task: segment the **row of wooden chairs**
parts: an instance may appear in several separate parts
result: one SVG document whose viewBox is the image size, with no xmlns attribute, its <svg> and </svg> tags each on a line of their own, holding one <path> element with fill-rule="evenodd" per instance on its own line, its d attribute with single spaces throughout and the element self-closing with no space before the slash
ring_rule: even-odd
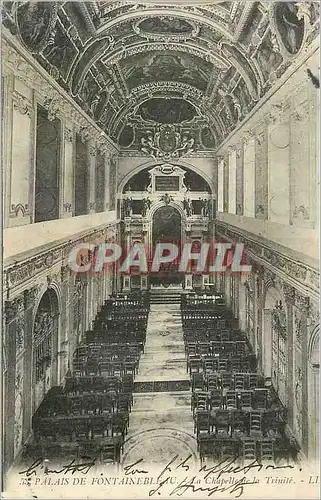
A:
<svg viewBox="0 0 321 500">
<path fill-rule="evenodd" d="M 272 410 L 263 412 L 255 410 L 247 411 L 226 409 L 228 410 L 217 410 L 213 411 L 207 410 L 199 410 L 194 413 L 194 431 L 199 439 L 202 434 L 210 434 L 212 433 L 222 435 L 227 437 L 237 435 L 261 436 L 261 437 L 270 435 L 277 436 L 285 436 L 286 417 L 282 411 Z"/>
<path fill-rule="evenodd" d="M 217 409 L 221 409 L 225 408 L 230 409 L 251 409 L 264 410 L 268 408 L 268 389 L 262 388 L 255 388 L 252 390 L 228 391 L 224 394 L 222 390 L 218 389 L 207 392 L 196 391 L 192 393 L 191 404 L 191 408 L 193 411 L 198 410 Z"/>
<path fill-rule="evenodd" d="M 90 375 L 76 376 L 71 374 L 66 377 L 63 390 L 67 393 L 74 393 L 74 394 L 86 392 L 108 392 L 112 391 L 130 393 L 128 392 L 133 392 L 134 384 L 134 378 L 133 374 L 124 374 L 121 376 L 110 376 Z"/>
<path fill-rule="evenodd" d="M 118 436 L 102 439 L 100 436 L 99 440 L 82 438 L 71 442 L 63 442 L 44 439 L 40 440 L 35 443 L 29 444 L 24 447 L 23 456 L 25 461 L 30 461 L 39 460 L 40 456 L 44 461 L 44 466 L 48 465 L 48 461 L 53 462 L 59 459 L 59 466 L 62 463 L 67 464 L 74 460 L 78 464 L 89 464 L 92 459 L 94 463 L 119 465 L 123 443 L 123 439 Z"/>
<path fill-rule="evenodd" d="M 257 461 L 258 464 L 269 462 L 273 464 L 275 463 L 277 457 L 275 440 L 266 438 L 239 437 L 231 438 L 223 438 L 219 436 L 211 435 L 202 438 L 198 443 L 200 458 L 202 465 L 206 460 L 211 460 L 215 462 L 219 461 L 220 462 L 231 459 L 235 459 L 235 462 L 244 465 L 249 462 Z"/>
<path fill-rule="evenodd" d="M 124 411 L 116 413 L 99 415 L 68 416 L 62 417 L 49 417 L 38 419 L 33 417 L 33 429 L 36 442 L 42 439 L 64 442 L 67 438 L 69 442 L 82 438 L 88 439 L 90 438 L 110 436 L 113 437 L 121 436 L 124 441 L 127 432 L 129 421 L 129 413 Z"/>
<path fill-rule="evenodd" d="M 138 359 L 142 351 L 142 344 L 136 343 L 92 343 L 90 344 L 82 344 L 78 345 L 73 354 L 73 359 L 85 360 L 91 358 L 98 360 L 108 357 L 111 354 L 124 357 L 129 356 L 136 356 Z"/>
<path fill-rule="evenodd" d="M 137 359 L 130 359 L 124 360 L 118 359 L 114 359 L 107 361 L 98 361 L 91 359 L 85 361 L 79 360 L 73 360 L 73 373 L 77 376 L 90 375 L 94 376 L 97 375 L 116 376 L 121 377 L 124 375 L 132 374 L 135 375 L 138 371 L 138 367 L 139 363 Z"/>
<path fill-rule="evenodd" d="M 102 327 L 100 326 L 93 330 L 86 331 L 85 336 L 85 340 L 86 344 L 104 344 L 117 343 L 121 337 L 122 342 L 129 342 L 138 343 L 142 344 L 142 348 L 144 346 L 146 339 L 146 329 L 147 325 L 144 325 L 144 327 L 138 326 L 131 324 L 125 324 L 120 322 L 119 324 L 112 327 L 108 327 L 106 326 Z"/>
<path fill-rule="evenodd" d="M 217 389 L 234 390 L 241 390 L 252 389 L 258 387 L 270 387 L 270 380 L 263 377 L 256 372 L 244 372 L 218 371 L 211 373 L 192 373 L 192 390 L 194 391 L 198 390 L 203 391 L 212 391 Z"/>
<path fill-rule="evenodd" d="M 206 375 L 218 372 L 230 372 L 231 374 L 234 372 L 253 372 L 256 368 L 256 359 L 254 355 L 244 353 L 243 355 L 229 356 L 214 356 L 210 357 L 194 356 L 189 356 L 187 360 L 187 370 L 191 377 L 195 374 L 203 373 L 206 377 Z"/>
</svg>

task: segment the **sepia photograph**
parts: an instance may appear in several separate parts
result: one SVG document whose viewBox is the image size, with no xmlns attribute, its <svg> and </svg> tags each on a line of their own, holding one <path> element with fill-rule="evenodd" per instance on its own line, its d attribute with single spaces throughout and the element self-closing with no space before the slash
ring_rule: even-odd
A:
<svg viewBox="0 0 321 500">
<path fill-rule="evenodd" d="M 320 362 L 319 339 L 320 284 L 319 264 L 320 192 L 320 1 L 188 0 L 141 0 L 1 1 L 2 326 L 1 445 L 2 499 L 176 499 L 320 499 Z"/>
</svg>

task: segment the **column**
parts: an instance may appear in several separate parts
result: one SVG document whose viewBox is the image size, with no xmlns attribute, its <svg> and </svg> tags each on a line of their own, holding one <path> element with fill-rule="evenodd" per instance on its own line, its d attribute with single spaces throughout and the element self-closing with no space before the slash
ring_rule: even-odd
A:
<svg viewBox="0 0 321 500">
<path fill-rule="evenodd" d="M 104 200 L 105 204 L 105 210 L 109 210 L 109 189 L 110 185 L 109 180 L 109 175 L 110 159 L 109 155 L 106 151 L 104 156 L 105 162 L 105 196 Z"/>
<path fill-rule="evenodd" d="M 217 209 L 220 213 L 224 211 L 224 199 L 223 201 L 224 193 L 224 160 L 223 158 L 219 158 L 218 163 L 218 185 L 217 196 L 217 200 L 218 206 L 217 204 Z"/>
<path fill-rule="evenodd" d="M 5 385 L 5 391 L 3 403 L 4 409 L 4 426 L 5 430 L 3 448 L 4 452 L 5 464 L 4 465 L 6 469 L 10 466 L 14 459 L 15 406 L 15 386 L 16 364 L 16 317 L 18 306 L 16 300 L 5 303 L 5 317 L 6 321 L 5 342 L 5 361 L 7 369 L 6 368 Z"/>
<path fill-rule="evenodd" d="M 71 291 L 72 289 L 70 267 L 67 265 L 61 267 L 61 286 L 62 308 L 60 315 L 60 326 L 61 330 L 60 341 L 58 347 L 59 366 L 58 377 L 58 383 L 61 383 L 68 369 L 69 343 L 69 336 L 72 331 L 70 328 L 70 314 L 73 309 L 73 305 L 71 302 Z"/>
<path fill-rule="evenodd" d="M 263 309 L 263 334 L 262 357 L 262 364 L 263 372 L 265 377 L 272 377 L 272 311 L 269 309 Z"/>
<path fill-rule="evenodd" d="M 65 123 L 63 130 L 63 168 L 62 166 L 63 175 L 61 181 L 62 205 L 61 210 L 62 218 L 68 218 L 73 216 L 74 210 L 74 142 L 74 135 L 73 124 Z"/>
<path fill-rule="evenodd" d="M 310 186 L 311 166 L 309 154 L 310 125 L 309 120 L 309 103 L 307 102 L 300 105 L 294 102 L 293 107 L 294 111 L 290 114 L 290 173 L 290 223 L 296 225 L 303 226 L 309 223 L 311 214 L 310 199 Z"/>
<path fill-rule="evenodd" d="M 257 343 L 258 369 L 263 373 L 263 302 L 262 304 L 263 296 L 263 271 L 260 269 L 257 276 L 256 283 L 256 294 L 257 292 L 256 299 L 256 321 Z"/>
<path fill-rule="evenodd" d="M 292 287 L 284 283 L 282 286 L 285 299 L 285 305 L 287 320 L 287 360 L 286 383 L 286 392 L 287 396 L 286 405 L 288 409 L 288 423 L 293 430 L 294 418 L 294 402 L 295 384 L 296 378 L 298 382 L 300 376 L 297 370 L 296 363 L 297 354 L 295 349 L 294 328 L 294 312 L 293 308 L 295 291 Z"/>
<path fill-rule="evenodd" d="M 88 149 L 88 166 L 89 188 L 88 209 L 88 213 L 96 213 L 95 192 L 95 184 L 96 162 L 96 147 L 94 142 L 90 141 Z"/>
<path fill-rule="evenodd" d="M 36 299 L 39 292 L 38 287 L 34 287 L 25 291 L 24 292 L 24 303 L 25 313 L 24 317 L 25 325 L 25 344 L 24 367 L 24 398 L 23 409 L 24 413 L 23 424 L 23 435 L 22 437 L 24 443 L 29 436 L 32 423 L 32 399 L 30 395 L 32 392 L 32 382 L 33 360 L 33 323 L 34 319 L 33 315 Z"/>
<path fill-rule="evenodd" d="M 243 150 L 244 158 L 244 208 L 243 215 L 247 217 L 254 217 L 255 213 L 255 148 L 255 141 L 254 137 L 249 137 L 244 144 L 244 152 Z"/>
<path fill-rule="evenodd" d="M 268 143 L 267 126 L 264 124 L 257 132 L 255 140 L 255 218 L 267 219 L 268 213 Z"/>
<path fill-rule="evenodd" d="M 244 174 L 244 158 L 243 143 L 239 143 L 237 147 L 236 154 L 236 215 L 243 215 L 244 207 L 244 178 L 243 180 Z"/>
<path fill-rule="evenodd" d="M 229 204 L 229 167 L 228 156 L 226 153 L 224 157 L 223 170 L 224 181 L 223 184 L 223 208 L 224 212 L 228 212 Z"/>
<path fill-rule="evenodd" d="M 229 190 L 228 205 L 229 207 L 228 212 L 232 214 L 236 214 L 236 151 L 237 150 L 233 149 L 229 151 L 229 181 L 228 186 L 229 184 Z"/>
<path fill-rule="evenodd" d="M 21 82 L 15 78 L 15 88 L 12 95 L 13 102 L 12 117 L 12 134 L 10 147 L 11 151 L 9 159 L 11 178 L 10 177 L 9 214 L 9 219 L 8 223 L 9 227 L 27 224 L 32 222 L 33 200 L 34 182 L 33 174 L 34 170 L 35 150 L 34 138 L 35 128 L 35 109 L 32 103 L 32 91 Z"/>
<path fill-rule="evenodd" d="M 268 216 L 271 221 L 285 224 L 289 224 L 289 190 L 289 175 L 290 153 L 289 149 L 290 135 L 289 124 L 287 116 L 283 113 L 282 115 L 277 115 L 273 117 L 268 126 L 268 179 L 269 199 Z"/>
<path fill-rule="evenodd" d="M 2 137 L 2 148 L 4 171 L 4 176 L 3 180 L 4 184 L 4 226 L 9 227 L 9 213 L 11 209 L 10 196 L 11 198 L 11 183 L 12 167 L 11 163 L 12 151 L 12 140 L 13 108 L 13 102 L 12 95 L 14 84 L 14 76 L 10 74 L 8 75 L 3 75 L 2 83 L 3 87 L 2 91 L 3 95 L 2 120 L 3 118 Z M 3 65 L 3 72 L 5 71 L 5 67 Z"/>
</svg>

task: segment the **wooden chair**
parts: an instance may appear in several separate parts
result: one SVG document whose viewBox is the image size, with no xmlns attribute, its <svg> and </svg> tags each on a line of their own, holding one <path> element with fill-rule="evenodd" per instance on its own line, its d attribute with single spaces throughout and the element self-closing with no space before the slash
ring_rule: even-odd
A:
<svg viewBox="0 0 321 500">
<path fill-rule="evenodd" d="M 210 411 L 206 411 L 202 410 L 204 411 L 197 411 L 194 416 L 194 432 L 196 432 L 198 438 L 200 434 L 209 433 L 210 431 Z"/>
<path fill-rule="evenodd" d="M 227 391 L 226 394 L 226 408 L 229 409 L 237 409 L 237 393 L 234 391 Z"/>
<path fill-rule="evenodd" d="M 256 460 L 257 456 L 256 444 L 256 440 L 252 438 L 247 438 L 245 437 L 241 439 L 241 455 L 242 463 L 244 464 L 251 461 Z"/>
<path fill-rule="evenodd" d="M 259 452 L 259 458 L 262 464 L 263 463 L 268 461 L 274 463 L 275 459 L 274 452 L 274 444 L 273 440 L 265 439 L 258 441 L 258 445 L 259 449 L 258 454 Z"/>
<path fill-rule="evenodd" d="M 209 404 L 211 409 L 221 409 L 223 406 L 223 398 L 222 391 L 219 389 L 214 389 L 216 390 L 211 390 L 209 394 Z"/>
<path fill-rule="evenodd" d="M 192 376 L 192 391 L 197 390 L 203 390 L 204 388 L 204 378 L 202 373 L 193 373 Z"/>
<path fill-rule="evenodd" d="M 254 411 L 250 413 L 250 424 L 249 422 L 250 428 L 250 436 L 257 436 L 261 437 L 262 435 L 262 416 L 260 412 Z"/>
<path fill-rule="evenodd" d="M 241 409 L 245 409 L 244 408 L 248 409 L 252 408 L 252 392 L 248 390 L 245 390 L 240 393 L 240 403 Z"/>
</svg>

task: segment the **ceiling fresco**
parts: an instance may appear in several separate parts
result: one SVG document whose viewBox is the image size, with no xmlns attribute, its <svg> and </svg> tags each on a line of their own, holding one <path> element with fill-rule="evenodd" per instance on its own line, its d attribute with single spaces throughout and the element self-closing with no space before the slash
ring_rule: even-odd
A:
<svg viewBox="0 0 321 500">
<path fill-rule="evenodd" d="M 154 139 L 159 132 L 160 124 L 175 124 L 175 134 L 187 134 L 189 141 L 193 140 L 193 149 L 215 149 L 232 132 L 296 59 L 313 41 L 319 34 L 319 19 L 318 4 L 313 2 L 223 2 L 213 0 L 208 4 L 202 0 L 186 1 L 157 0 L 137 3 L 127 0 L 69 2 L 2 2 L 2 22 L 44 68 L 98 124 L 109 136 L 125 148 L 140 149 L 142 140 L 149 132 Z"/>
</svg>

